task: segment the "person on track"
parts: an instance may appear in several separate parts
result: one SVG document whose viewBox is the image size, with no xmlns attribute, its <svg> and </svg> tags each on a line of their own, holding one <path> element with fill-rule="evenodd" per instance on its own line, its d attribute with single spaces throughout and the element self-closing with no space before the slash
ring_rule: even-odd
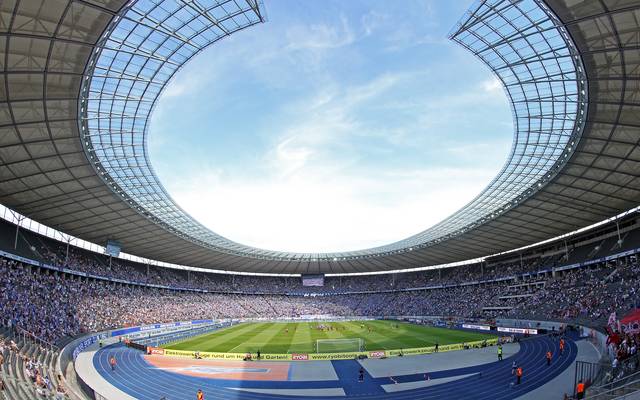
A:
<svg viewBox="0 0 640 400">
<path fill-rule="evenodd" d="M 563 355 L 565 346 L 565 342 L 564 338 L 561 338 L 559 344 L 560 354 Z"/>
<path fill-rule="evenodd" d="M 550 366 L 551 364 L 552 357 L 552 353 L 549 349 L 546 353 L 547 366 Z"/>
<path fill-rule="evenodd" d="M 200 389 L 198 389 L 197 394 L 196 392 L 197 396 L 196 399 L 199 400 L 204 400 L 204 394 L 202 390 Z"/>
<path fill-rule="evenodd" d="M 515 361 L 512 362 L 512 367 L 511 374 L 514 375 L 515 375 L 517 367 L 517 365 Z"/>
<path fill-rule="evenodd" d="M 109 360 L 109 363 L 111 367 L 112 371 L 115 371 L 116 366 L 117 362 L 116 361 L 115 356 L 112 355 Z"/>
<path fill-rule="evenodd" d="M 363 382 L 364 380 L 364 368 L 362 367 L 360 367 L 359 372 L 358 380 L 359 382 Z"/>
<path fill-rule="evenodd" d="M 520 385 L 521 381 L 523 375 L 523 371 L 522 367 L 518 367 L 516 371 L 516 376 L 517 380 L 516 384 Z"/>
<path fill-rule="evenodd" d="M 582 380 L 579 380 L 579 381 L 576 387 L 576 398 L 579 399 L 584 399 L 585 391 L 585 385 Z"/>
<path fill-rule="evenodd" d="M 498 345 L 497 352 L 499 362 L 503 360 L 503 350 L 502 345 Z"/>
</svg>

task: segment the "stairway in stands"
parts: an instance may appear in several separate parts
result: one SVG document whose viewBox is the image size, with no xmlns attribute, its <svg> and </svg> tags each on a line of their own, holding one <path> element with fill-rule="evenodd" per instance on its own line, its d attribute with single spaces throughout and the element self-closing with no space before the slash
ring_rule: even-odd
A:
<svg viewBox="0 0 640 400">
<path fill-rule="evenodd" d="M 489 306 L 483 307 L 482 311 L 488 316 L 493 316 L 500 315 L 507 312 L 522 303 L 527 301 L 529 298 L 534 297 L 537 292 L 544 289 L 547 282 L 542 279 L 533 279 L 515 283 L 506 287 L 506 290 L 497 295 Z"/>
<path fill-rule="evenodd" d="M 5 346 L 3 353 L 4 361 L 1 366 L 0 376 L 6 387 L 4 395 L 6 400 L 24 400 L 47 399 L 55 399 L 55 389 L 59 383 L 58 378 L 55 373 L 55 364 L 57 356 L 56 352 L 44 348 L 39 345 L 18 337 L 14 336 L 8 328 L 0 327 L 0 342 L 8 344 L 12 341 L 16 343 L 17 351 L 11 350 L 9 346 Z M 47 390 L 45 395 L 39 395 L 36 391 L 36 386 L 26 374 L 26 362 L 29 358 L 40 365 L 40 370 L 43 376 L 48 376 L 51 382 L 51 390 Z"/>
</svg>

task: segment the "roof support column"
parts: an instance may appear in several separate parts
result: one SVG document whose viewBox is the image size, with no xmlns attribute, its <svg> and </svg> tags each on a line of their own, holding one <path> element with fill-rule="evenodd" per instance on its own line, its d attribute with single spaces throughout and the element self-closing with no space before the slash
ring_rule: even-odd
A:
<svg viewBox="0 0 640 400">
<path fill-rule="evenodd" d="M 63 238 L 66 243 L 66 249 L 64 266 L 67 267 L 69 263 L 69 252 L 71 241 L 72 243 L 75 239 L 71 236 L 69 235 L 65 235 Z"/>
<path fill-rule="evenodd" d="M 18 239 L 20 226 L 21 222 L 27 217 L 25 217 L 19 214 L 17 214 L 16 229 L 14 243 L 14 250 L 17 249 Z"/>
</svg>

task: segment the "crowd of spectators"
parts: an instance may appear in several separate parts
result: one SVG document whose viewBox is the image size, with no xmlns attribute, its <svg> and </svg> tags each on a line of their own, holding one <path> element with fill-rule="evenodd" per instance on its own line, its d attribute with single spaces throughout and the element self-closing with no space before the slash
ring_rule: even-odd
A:
<svg viewBox="0 0 640 400">
<path fill-rule="evenodd" d="M 61 338 L 82 333 L 117 327 L 192 319 L 261 317 L 270 318 L 316 315 L 350 316 L 453 315 L 464 317 L 529 317 L 567 319 L 579 317 L 597 319 L 607 316 L 613 310 L 620 310 L 636 304 L 640 267 L 635 259 L 619 265 L 583 268 L 557 274 L 554 278 L 549 274 L 530 278 L 536 285 L 513 286 L 522 280 L 513 279 L 497 282 L 455 286 L 444 289 L 381 292 L 362 294 L 337 294 L 321 296 L 316 293 L 301 295 L 272 294 L 212 293 L 153 288 L 141 285 L 125 284 L 83 277 L 35 267 L 5 258 L 0 258 L 0 316 L 12 326 L 20 327 L 47 341 L 53 342 Z M 420 283 L 429 282 L 429 286 L 469 282 L 478 276 L 465 268 L 458 271 L 451 269 L 438 276 L 438 272 L 422 273 L 425 277 Z M 66 266 L 98 275 L 104 267 L 89 266 L 81 256 L 74 255 Z M 527 294 L 527 297 L 500 298 L 509 293 Z M 498 311 L 488 312 L 483 308 L 507 305 Z M 365 280 L 389 281 L 378 276 L 369 276 Z M 270 281 L 278 278 L 250 277 Z M 169 282 L 175 278 L 166 276 L 162 281 Z M 469 280 L 457 280 L 466 274 Z M 146 273 L 139 272 L 139 277 L 148 277 Z"/>
<path fill-rule="evenodd" d="M 608 334 L 607 343 L 611 362 L 610 366 L 602 368 L 604 374 L 602 381 L 602 389 L 606 391 L 622 384 L 626 380 L 632 379 L 640 369 L 640 357 L 638 351 L 640 344 L 640 332 L 636 331 L 629 332 L 625 332 L 619 329 L 621 327 L 612 324 L 606 328 Z"/>
<path fill-rule="evenodd" d="M 612 312 L 633 309 L 639 304 L 638 289 L 640 282 L 640 266 L 636 258 L 627 262 L 605 267 L 587 268 L 576 269 L 565 273 L 555 279 L 548 279 L 543 288 L 532 293 L 530 297 L 517 302 L 514 308 L 506 314 L 512 316 L 546 316 L 556 319 L 572 320 L 577 319 L 600 321 L 607 318 Z"/>
<path fill-rule="evenodd" d="M 44 367 L 36 360 L 34 360 L 25 355 L 20 355 L 22 358 L 23 364 L 25 367 L 25 373 L 27 378 L 35 385 L 36 389 L 36 393 L 41 396 L 47 396 L 54 389 L 52 385 L 51 379 L 44 372 Z"/>
<path fill-rule="evenodd" d="M 14 326 L 20 327 L 45 340 L 53 340 L 63 336 L 74 335 L 81 330 L 80 322 L 76 317 L 76 303 L 81 293 L 82 285 L 70 285 L 68 281 L 60 275 L 32 272 L 30 268 L 21 263 L 3 258 L 0 261 L 0 311 L 3 319 L 9 319 Z"/>
<path fill-rule="evenodd" d="M 201 289 L 210 291 L 229 292 L 288 294 L 313 293 L 340 293 L 393 290 L 441 285 L 453 285 L 474 280 L 488 280 L 536 270 L 544 264 L 544 260 L 537 259 L 532 262 L 519 262 L 480 268 L 478 264 L 437 270 L 391 274 L 382 279 L 377 275 L 350 277 L 326 277 L 323 287 L 303 287 L 299 277 L 278 277 L 239 275 L 216 273 L 188 272 L 184 270 L 172 269 L 126 262 L 119 259 L 110 260 L 105 256 L 70 247 L 68 252 L 64 246 L 55 251 L 43 246 L 40 253 L 49 264 L 94 275 L 142 283 L 162 285 L 177 288 Z"/>
</svg>

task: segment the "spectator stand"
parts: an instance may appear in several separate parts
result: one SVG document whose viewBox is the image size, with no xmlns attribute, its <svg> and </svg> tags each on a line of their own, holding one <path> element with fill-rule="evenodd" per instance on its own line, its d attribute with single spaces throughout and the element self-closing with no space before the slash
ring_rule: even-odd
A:
<svg viewBox="0 0 640 400">
<path fill-rule="evenodd" d="M 4 320 L 0 327 L 0 353 L 3 359 L 1 377 L 6 386 L 5 396 L 7 400 L 66 399 L 66 391 L 55 368 L 58 352 L 56 346 L 18 327 L 9 327 Z"/>
</svg>

